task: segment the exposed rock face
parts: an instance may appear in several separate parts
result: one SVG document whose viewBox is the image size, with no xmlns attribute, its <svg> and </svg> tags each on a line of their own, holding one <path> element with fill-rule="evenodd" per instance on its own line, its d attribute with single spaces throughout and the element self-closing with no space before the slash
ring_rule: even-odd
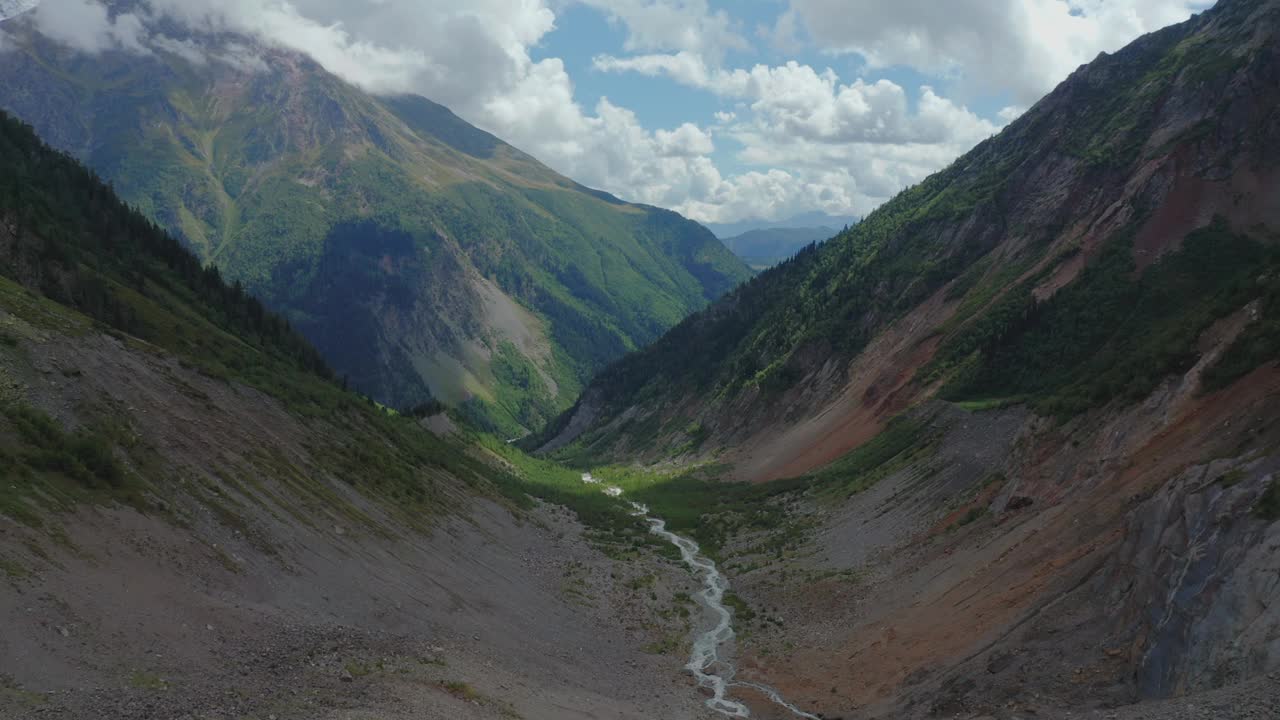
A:
<svg viewBox="0 0 1280 720">
<path fill-rule="evenodd" d="M 776 685 L 804 708 L 833 715 L 898 718 L 1036 712 L 1041 716 L 1178 697 L 1224 690 L 1222 707 L 1244 706 L 1229 693 L 1280 700 L 1280 687 L 1258 694 L 1280 667 L 1280 622 L 1275 603 L 1280 522 L 1259 513 L 1280 464 L 1271 448 L 1280 441 L 1280 372 L 1267 369 L 1228 392 L 1207 397 L 1164 387 L 1163 400 L 1100 418 L 1057 426 L 1018 408 L 971 413 L 933 402 L 911 412 L 928 420 L 918 448 L 889 462 L 892 472 L 873 486 L 832 507 L 819 501 L 811 508 L 809 540 L 780 559 L 759 553 L 760 537 L 747 536 L 729 553 L 733 566 L 751 569 L 733 577 L 734 587 L 754 608 L 768 608 L 781 621 L 747 640 L 743 676 Z M 1139 706 L 1116 717 L 1146 717 Z"/>
</svg>

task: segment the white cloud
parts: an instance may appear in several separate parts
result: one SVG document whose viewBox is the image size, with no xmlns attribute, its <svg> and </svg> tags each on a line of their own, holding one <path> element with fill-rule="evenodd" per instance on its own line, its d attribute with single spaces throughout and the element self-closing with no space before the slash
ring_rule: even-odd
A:
<svg viewBox="0 0 1280 720">
<path fill-rule="evenodd" d="M 768 42 L 773 49 L 788 54 L 795 54 L 803 50 L 803 44 L 800 39 L 796 13 L 789 10 L 780 15 L 773 26 L 761 25 L 757 27 L 757 35 Z"/>
<path fill-rule="evenodd" d="M 830 52 L 855 52 L 865 57 L 872 66 L 907 65 L 929 73 L 955 77 L 976 92 L 997 94 L 1007 92 L 1019 103 L 1028 106 L 1078 66 L 1093 59 L 1099 52 L 1115 50 L 1142 34 L 1185 19 L 1193 12 L 1213 3 L 1206 0 L 949 0 L 942 2 L 932 0 L 790 0 L 790 10 L 781 17 L 791 23 L 794 15 L 816 43 Z"/>
<path fill-rule="evenodd" d="M 684 51 L 719 60 L 727 50 L 746 50 L 751 46 L 739 33 L 734 22 L 724 10 L 712 11 L 705 0 L 577 0 L 605 12 L 611 19 L 626 26 L 628 33 L 623 49 L 629 52 L 658 51 Z"/>
<path fill-rule="evenodd" d="M 201 66 L 208 64 L 209 58 L 204 48 L 192 40 L 188 39 L 181 40 L 162 35 L 157 35 L 151 38 L 150 45 L 156 50 L 177 56 L 194 65 Z"/>
<path fill-rule="evenodd" d="M 91 53 L 115 50 L 171 52 L 197 64 L 217 61 L 248 73 L 268 70 L 254 45 L 272 45 L 305 53 L 339 76 L 376 93 L 416 92 L 432 98 L 579 181 L 637 201 L 671 207 L 702 220 L 732 220 L 747 216 L 777 217 L 809 210 L 862 214 L 907 184 L 918 181 L 997 129 L 996 121 L 980 117 L 948 96 L 971 89 L 1010 97 L 997 119 L 1008 122 L 1071 69 L 1103 49 L 1114 50 L 1139 33 L 1184 17 L 1197 0 L 936 0 L 792 0 L 772 26 L 753 29 L 761 43 L 789 53 L 806 42 L 830 53 L 858 52 L 876 65 L 908 64 L 934 76 L 947 93 L 870 78 L 841 78 L 833 71 L 798 62 L 735 68 L 724 63 L 729 52 L 753 49 L 737 19 L 702 0 L 331 0 L 136 0 L 130 13 L 112 15 L 101 0 L 47 0 L 31 19 L 46 35 Z M 714 94 L 725 104 L 705 127 L 686 117 L 663 129 L 646 128 L 634 112 L 604 98 L 588 109 L 577 103 L 572 78 L 558 57 L 534 58 L 534 50 L 556 26 L 555 10 L 574 3 L 593 7 L 626 31 L 619 55 L 596 58 L 597 70 L 657 75 Z M 147 27 L 160 17 L 208 34 L 180 40 Z M 712 157 L 731 150 L 745 170 L 725 175 Z M 247 35 L 251 42 L 229 45 L 217 33 Z"/>
<path fill-rule="evenodd" d="M 214 53 L 214 58 L 226 64 L 243 73 L 247 74 L 268 72 L 270 68 L 267 63 L 259 53 L 253 49 L 241 43 L 229 42 L 219 51 Z"/>
<path fill-rule="evenodd" d="M 864 214 L 907 184 L 919 181 L 998 129 L 997 125 L 942 97 L 926 85 L 917 90 L 913 110 L 906 89 L 888 80 L 842 82 L 834 71 L 791 62 L 778 66 L 758 65 L 749 69 L 712 69 L 691 52 L 595 59 L 599 70 L 660 75 L 743 104 L 746 115 L 718 114 L 719 132 L 743 145 L 738 157 L 744 164 L 769 169 L 749 172 L 722 180 L 712 191 L 680 203 L 676 208 L 704 221 L 725 221 L 751 216 L 773 219 L 817 208 L 835 214 Z"/>
<path fill-rule="evenodd" d="M 658 146 L 659 154 L 665 157 L 692 157 L 702 155 L 708 155 L 716 151 L 711 137 L 699 128 L 691 123 L 684 123 L 674 131 L 658 130 L 655 134 L 655 139 Z"/>
<path fill-rule="evenodd" d="M 430 69 L 423 51 L 408 49 L 391 49 L 374 42 L 355 38 L 340 24 L 324 24 L 304 15 L 294 3 L 280 0 L 149 0 L 156 12 L 181 22 L 194 30 L 210 33 L 241 33 L 290 49 L 306 53 L 332 72 L 375 92 L 401 92 L 413 89 L 418 74 Z"/>
<path fill-rule="evenodd" d="M 1021 116 L 1026 110 L 1026 108 L 1018 106 L 1007 106 L 998 111 L 997 116 L 1005 122 L 1007 123 L 1011 122 Z"/>
<path fill-rule="evenodd" d="M 56 41 L 89 53 L 96 53 L 112 49 L 121 49 L 138 53 L 148 52 L 143 42 L 147 34 L 141 18 L 132 13 L 123 13 L 112 17 L 105 5 L 97 0 L 46 0 L 28 15 L 39 31 Z"/>
</svg>

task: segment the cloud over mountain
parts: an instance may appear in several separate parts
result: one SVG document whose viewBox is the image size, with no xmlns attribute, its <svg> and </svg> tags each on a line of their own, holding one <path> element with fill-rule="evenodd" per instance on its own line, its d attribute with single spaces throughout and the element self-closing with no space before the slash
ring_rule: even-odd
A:
<svg viewBox="0 0 1280 720">
<path fill-rule="evenodd" d="M 230 32 L 306 53 L 331 71 L 375 93 L 423 93 L 578 180 L 633 200 L 667 206 L 706 221 L 730 221 L 746 213 L 773 218 L 812 210 L 862 215 L 908 183 L 916 182 L 1007 122 L 1080 63 L 1155 27 L 1184 18 L 1204 4 L 1195 0 L 961 0 L 943 5 L 921 0 L 882 3 L 871 0 L 796 0 L 762 18 L 760 9 L 704 0 L 446 0 L 139 0 L 111 5 L 100 0 L 48 0 L 26 18 L 52 39 L 87 52 L 167 52 L 197 63 L 215 61 L 237 64 L 246 72 L 265 70 L 250 47 L 202 40 Z M 611 93 L 584 100 L 573 78 L 585 73 L 648 78 L 703 93 L 708 103 L 679 118 L 649 119 L 646 108 L 611 99 Z M 556 32 L 559 16 L 573 10 L 598 13 L 621 39 L 581 67 L 556 54 L 559 44 L 580 40 Z M 998 107 L 982 109 L 958 98 L 1003 97 Z M 196 33 L 189 38 L 162 30 L 167 24 Z M 893 76 L 896 68 L 910 68 L 912 82 Z"/>
</svg>

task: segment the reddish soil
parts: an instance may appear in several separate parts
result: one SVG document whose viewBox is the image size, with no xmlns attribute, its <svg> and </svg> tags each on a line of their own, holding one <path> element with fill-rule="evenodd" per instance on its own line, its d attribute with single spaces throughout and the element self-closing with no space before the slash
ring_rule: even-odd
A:
<svg viewBox="0 0 1280 720">
<path fill-rule="evenodd" d="M 744 675 L 770 683 L 803 707 L 832 715 L 852 710 L 883 711 L 902 699 L 903 690 L 997 647 L 1017 647 L 1016 637 L 1027 628 L 1050 624 L 1062 609 L 1047 613 L 1099 570 L 1127 536 L 1127 518 L 1138 499 L 1149 497 L 1170 480 L 1209 457 L 1228 457 L 1257 437 L 1280 412 L 1280 369 L 1264 367 L 1219 393 L 1167 392 L 1166 400 L 1112 416 L 1109 421 L 1039 434 L 1036 444 L 1026 449 L 1007 486 L 992 485 L 922 529 L 913 540 L 882 555 L 888 575 L 864 592 L 869 599 L 851 618 L 848 586 L 815 584 L 788 598 L 791 617 L 804 626 L 825 628 L 811 645 L 781 657 L 755 657 L 743 664 Z M 1128 650 L 1111 645 L 1070 659 L 1080 669 L 1073 679 L 1085 693 L 1092 683 L 1114 682 L 1127 670 Z M 1002 513 L 991 521 L 957 529 L 952 527 L 969 508 L 989 506 L 997 496 L 1013 493 L 1035 499 L 1032 510 Z M 1078 609 L 1087 599 L 1076 598 L 1065 607 Z M 880 512 L 903 512 L 886 505 Z M 785 602 L 777 597 L 761 603 Z"/>
<path fill-rule="evenodd" d="M 755 482 L 798 476 L 836 460 L 875 436 L 887 420 L 918 401 L 928 389 L 911 383 L 917 372 L 931 361 L 942 338 L 934 331 L 954 314 L 957 303 L 945 303 L 945 288 L 879 335 L 855 360 L 848 373 L 851 380 L 846 387 L 832 391 L 832 401 L 806 419 L 781 431 L 775 426 L 766 428 L 741 446 L 744 450 L 734 460 L 740 478 Z"/>
</svg>

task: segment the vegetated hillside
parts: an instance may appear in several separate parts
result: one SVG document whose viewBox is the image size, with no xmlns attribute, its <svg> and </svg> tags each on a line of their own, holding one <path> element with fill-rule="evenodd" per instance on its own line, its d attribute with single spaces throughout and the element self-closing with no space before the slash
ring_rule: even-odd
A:
<svg viewBox="0 0 1280 720">
<path fill-rule="evenodd" d="M 1017 121 L 943 170 L 897 196 L 846 232 L 756 277 L 715 305 L 683 322 L 652 346 L 613 365 L 595 379 L 576 408 L 545 436 L 553 449 L 571 443 L 582 457 L 755 446 L 749 467 L 756 478 L 795 474 L 831 460 L 870 437 L 883 420 L 922 397 L 938 394 L 950 400 L 1022 399 L 1042 413 L 1061 417 L 1146 396 L 1165 378 L 1186 371 L 1201 357 L 1196 338 L 1215 321 L 1258 299 L 1261 317 L 1208 373 L 1211 387 L 1222 387 L 1277 355 L 1272 308 L 1277 285 L 1275 235 L 1280 226 L 1280 131 L 1275 2 L 1229 0 L 1181 25 L 1148 35 L 1081 68 Z"/>
<path fill-rule="evenodd" d="M 764 269 L 775 265 L 792 256 L 806 246 L 823 241 L 836 235 L 839 231 L 825 227 L 804 227 L 802 228 L 773 228 L 752 230 L 723 240 L 725 246 L 751 267 L 755 269 Z"/>
<path fill-rule="evenodd" d="M 125 198 L 290 320 L 353 386 L 388 404 L 404 408 L 431 397 L 470 408 L 471 415 L 512 435 L 541 425 L 572 402 L 589 376 L 626 352 L 638 348 L 751 274 L 704 228 L 668 211 L 626 203 L 576 184 L 420 96 L 375 98 L 341 81 L 307 58 L 233 36 L 199 37 L 172 26 L 159 29 L 186 44 L 181 55 L 161 48 L 146 56 L 118 51 L 90 55 L 74 52 L 38 35 L 20 17 L 5 24 L 13 39 L 0 72 L 0 106 L 32 124 L 50 143 L 75 155 L 108 179 Z"/>
<path fill-rule="evenodd" d="M 387 411 L 337 386 L 312 347 L 237 285 L 227 283 L 75 161 L 42 145 L 28 127 L 0 113 L 0 594 L 0 718 L 327 718 L 357 715 L 401 720 L 428 717 L 560 719 L 566 715 L 697 718 L 700 700 L 675 673 L 681 659 L 641 649 L 682 631 L 693 581 L 675 565 L 646 555 L 617 563 L 584 540 L 581 526 L 559 508 L 537 506 L 529 499 L 555 472 L 526 465 L 501 442 L 464 435 L 443 414 L 424 422 Z M 644 544 L 635 520 L 620 509 L 632 554 Z M 560 470 L 560 487 L 582 486 L 575 473 Z"/>
</svg>

